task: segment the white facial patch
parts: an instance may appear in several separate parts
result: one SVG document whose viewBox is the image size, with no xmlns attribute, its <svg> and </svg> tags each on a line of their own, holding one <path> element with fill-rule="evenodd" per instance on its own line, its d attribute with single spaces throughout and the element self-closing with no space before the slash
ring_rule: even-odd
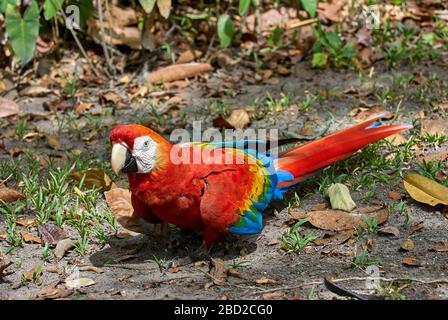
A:
<svg viewBox="0 0 448 320">
<path fill-rule="evenodd" d="M 135 139 L 134 143 L 133 152 L 133 156 L 135 157 L 138 169 L 138 173 L 148 173 L 154 168 L 156 164 L 157 144 L 148 136 L 144 136 Z"/>
</svg>

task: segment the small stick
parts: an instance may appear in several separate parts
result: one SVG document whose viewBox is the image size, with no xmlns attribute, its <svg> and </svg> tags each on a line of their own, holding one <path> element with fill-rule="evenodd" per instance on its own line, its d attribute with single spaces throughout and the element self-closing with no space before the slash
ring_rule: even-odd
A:
<svg viewBox="0 0 448 320">
<path fill-rule="evenodd" d="M 97 8 L 99 17 L 100 25 L 100 29 L 101 43 L 105 57 L 106 62 L 108 66 L 108 69 L 112 71 L 114 75 L 116 74 L 116 70 L 112 64 L 108 49 L 106 46 L 105 37 L 104 24 L 102 4 L 102 0 L 98 0 L 97 3 Z M 109 78 L 111 78 L 111 76 L 107 70 L 106 71 L 106 72 Z"/>
<path fill-rule="evenodd" d="M 69 28 L 70 31 L 76 43 L 82 54 L 87 61 L 92 70 L 96 76 L 100 77 L 101 76 L 100 73 L 95 67 L 87 55 L 87 54 L 84 49 L 84 48 L 81 43 L 75 32 L 72 26 L 72 28 Z M 61 12 L 63 16 L 65 21 L 67 21 L 67 17 L 61 7 L 60 12 Z"/>
</svg>

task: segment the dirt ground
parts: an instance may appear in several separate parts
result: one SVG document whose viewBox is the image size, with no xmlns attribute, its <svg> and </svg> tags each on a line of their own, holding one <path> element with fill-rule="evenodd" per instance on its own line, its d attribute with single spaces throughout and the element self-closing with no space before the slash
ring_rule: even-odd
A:
<svg viewBox="0 0 448 320">
<path fill-rule="evenodd" d="M 110 230 L 108 243 L 103 246 L 91 240 L 86 254 L 82 256 L 72 249 L 60 261 L 52 255 L 46 261 L 42 259 L 42 245 L 26 243 L 3 256 L 14 263 L 6 269 L 13 273 L 0 279 L 0 299 L 33 299 L 52 296 L 47 293 L 55 289 L 55 298 L 83 299 L 346 299 L 327 290 L 323 284 L 324 277 L 331 276 L 342 287 L 363 294 L 380 293 L 367 287 L 371 274 L 384 278 L 381 282 L 382 296 L 411 299 L 448 299 L 448 254 L 431 249 L 438 243 L 448 240 L 448 219 L 443 215 L 441 206 L 433 207 L 417 203 L 406 194 L 401 183 L 376 182 L 375 187 L 377 191 L 372 199 L 366 200 L 364 196 L 371 185 L 350 192 L 358 206 L 377 204 L 388 206 L 393 202 L 388 191 L 399 191 L 406 203 L 409 220 L 397 210 L 391 210 L 385 225 L 397 227 L 400 235 L 386 235 L 376 231 L 355 236 L 339 244 L 333 240 L 321 245 L 313 243 L 300 253 L 282 251 L 282 235 L 291 224 L 291 212 L 309 210 L 319 204 L 328 203 L 328 199 L 318 188 L 324 175 L 318 175 L 292 191 L 287 199 L 293 198 L 295 191 L 301 201 L 288 209 L 288 201 L 274 203 L 264 215 L 265 227 L 258 237 L 232 237 L 214 247 L 209 254 L 201 251 L 201 236 L 188 231 L 173 228 L 165 241 L 157 236 L 115 233 Z M 156 108 L 165 112 L 161 119 L 154 117 L 149 103 L 143 104 L 130 103 L 127 108 L 114 109 L 110 114 L 98 116 L 94 142 L 90 144 L 81 139 L 83 132 L 76 134 L 59 130 L 55 122 L 38 115 L 47 112 L 43 103 L 52 99 L 50 95 L 35 98 L 23 97 L 21 103 L 32 116 L 29 123 L 43 133 L 55 135 L 62 144 L 59 150 L 50 149 L 45 139 L 34 140 L 31 144 L 12 137 L 3 139 L 6 151 L 17 145 L 40 155 L 61 158 L 64 153 L 76 149 L 81 150 L 86 157 L 96 159 L 108 167 L 110 147 L 106 136 L 115 123 L 143 122 L 168 135 L 176 126 L 190 129 L 193 119 L 203 119 L 203 128 L 209 127 L 224 103 L 229 109 L 267 104 L 266 92 L 276 99 L 286 96 L 291 100 L 304 101 L 307 93 L 317 96 L 311 108 L 302 111 L 292 103 L 272 113 L 253 118 L 251 126 L 255 128 L 277 128 L 282 135 L 301 132 L 302 128 L 309 127 L 316 136 L 328 128 L 328 133 L 357 122 L 349 113 L 360 106 L 360 99 L 368 106 L 378 101 L 378 94 L 389 88 L 395 98 L 384 104 L 386 110 L 395 112 L 394 122 L 414 123 L 420 112 L 429 106 L 411 93 L 423 86 L 417 82 L 412 82 L 407 89 L 394 85 L 393 80 L 404 74 L 436 79 L 432 85 L 428 85 L 423 95 L 427 101 L 441 96 L 448 83 L 447 64 L 442 60 L 424 65 L 400 68 L 390 71 L 380 65 L 376 66 L 371 77 L 346 70 L 314 70 L 299 62 L 288 77 L 280 77 L 272 83 L 253 83 L 243 76 L 222 89 L 222 76 L 232 74 L 235 79 L 239 71 L 213 73 L 206 81 L 175 90 L 175 94 L 188 102 L 184 105 L 171 107 L 161 102 Z M 375 268 L 352 266 L 353 252 L 358 246 L 368 243 L 369 257 L 377 260 Z M 229 270 L 224 281 L 218 282 L 210 271 L 210 258 L 221 259 Z M 74 290 L 65 289 L 64 281 L 73 275 L 93 280 L 94 284 Z M 42 264 L 42 274 L 36 281 L 24 282 L 22 274 L 37 264 Z M 91 92 L 93 108 L 101 109 L 97 97 L 104 88 L 80 88 Z M 319 239 L 335 233 L 318 229 L 306 224 L 304 230 L 312 230 Z M 448 146 L 447 141 L 437 148 L 428 146 L 421 150 L 425 154 L 446 150 Z M 399 249 L 405 239 L 413 240 L 414 248 L 407 251 Z M 70 225 L 64 225 L 64 229 L 72 239 L 80 238 Z M 350 161 L 351 165 L 363 161 L 362 154 L 355 154 Z M 346 170 L 338 166 L 338 172 L 355 174 L 356 165 Z M 0 237 L 0 248 L 4 254 L 10 245 Z M 412 160 L 404 164 L 404 169 L 414 169 L 417 163 Z M 127 183 L 123 176 L 115 181 L 118 186 L 126 187 Z M 446 112 L 433 111 L 436 116 L 448 121 Z M 6 230 L 5 216 L 0 215 L 0 230 Z M 0 155 L 0 161 L 10 161 L 5 150 Z M 82 270 L 77 268 L 87 265 L 101 268 Z M 27 231 L 37 235 L 36 227 L 30 226 Z M 104 197 L 99 197 L 98 206 L 105 206 Z M 412 263 L 405 264 L 405 258 L 415 257 Z M 13 126 L 7 124 L 2 130 L 12 130 Z M 403 136 L 408 139 L 411 132 L 404 132 Z M 155 257 L 162 262 L 160 266 L 154 262 Z M 20 218 L 33 214 L 25 211 Z M 373 173 L 382 169 L 372 168 Z"/>
</svg>

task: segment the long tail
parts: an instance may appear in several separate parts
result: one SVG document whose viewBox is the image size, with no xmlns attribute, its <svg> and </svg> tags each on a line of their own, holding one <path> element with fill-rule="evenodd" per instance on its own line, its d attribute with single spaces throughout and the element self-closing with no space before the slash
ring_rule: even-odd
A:
<svg viewBox="0 0 448 320">
<path fill-rule="evenodd" d="M 412 128 L 412 126 L 403 124 L 383 125 L 378 120 L 385 116 L 381 114 L 352 127 L 341 130 L 315 141 L 310 142 L 287 150 L 281 153 L 275 163 L 276 169 L 286 171 L 290 173 L 294 176 L 294 180 L 282 181 L 277 186 L 282 189 L 286 189 L 303 180 L 317 170 L 337 161 L 346 158 L 368 144 L 405 130 Z"/>
</svg>

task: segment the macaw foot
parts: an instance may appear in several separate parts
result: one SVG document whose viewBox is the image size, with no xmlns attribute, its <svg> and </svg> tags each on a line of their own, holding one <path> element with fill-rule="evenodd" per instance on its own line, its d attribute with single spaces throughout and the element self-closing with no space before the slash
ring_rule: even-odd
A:
<svg viewBox="0 0 448 320">
<path fill-rule="evenodd" d="M 169 234 L 169 224 L 166 222 L 161 222 L 163 223 L 158 223 L 154 225 L 154 230 L 158 233 L 158 237 L 161 241 L 163 245 L 166 245 Z"/>
</svg>

